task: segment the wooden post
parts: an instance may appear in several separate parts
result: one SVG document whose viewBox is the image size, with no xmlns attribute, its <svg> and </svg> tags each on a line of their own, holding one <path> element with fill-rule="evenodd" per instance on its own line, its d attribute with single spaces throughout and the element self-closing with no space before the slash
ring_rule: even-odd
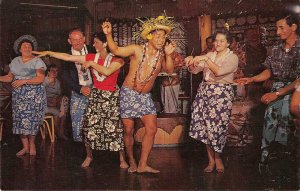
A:
<svg viewBox="0 0 300 191">
<path fill-rule="evenodd" d="M 85 37 L 85 42 L 86 44 L 90 44 L 91 42 L 91 37 L 92 33 L 91 35 L 92 27 L 92 21 L 90 17 L 89 16 L 85 16 L 85 25 L 84 23 L 85 27 L 84 25 L 85 29 L 84 27 Z"/>
<path fill-rule="evenodd" d="M 206 48 L 206 43 L 205 41 L 207 37 L 211 36 L 212 32 L 212 25 L 211 16 L 209 15 L 205 15 L 198 17 L 199 25 L 199 37 L 201 45 L 201 51 L 205 50 Z"/>
</svg>

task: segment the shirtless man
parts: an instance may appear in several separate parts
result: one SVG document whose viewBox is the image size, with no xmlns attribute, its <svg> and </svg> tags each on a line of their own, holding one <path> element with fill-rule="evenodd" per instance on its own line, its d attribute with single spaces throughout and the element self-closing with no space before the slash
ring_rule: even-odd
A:
<svg viewBox="0 0 300 191">
<path fill-rule="evenodd" d="M 143 27 L 141 33 L 141 37 L 149 41 L 143 45 L 135 45 L 135 44 L 124 47 L 118 47 L 113 40 L 112 33 L 112 27 L 110 22 L 104 22 L 102 25 L 102 29 L 106 35 L 108 46 L 113 54 L 123 57 L 130 57 L 130 67 L 120 92 L 120 101 L 121 117 L 124 127 L 124 140 L 130 166 L 127 172 L 135 172 L 142 173 L 146 172 L 153 173 L 159 173 L 160 171 L 149 166 L 147 162 L 148 157 L 153 145 L 156 132 L 157 132 L 157 122 L 156 109 L 149 93 L 152 88 L 157 75 L 162 71 L 172 74 L 174 68 L 171 56 L 176 47 L 174 42 L 166 43 L 166 38 L 173 26 L 155 25 L 156 28 Z M 133 148 L 134 140 L 133 136 L 134 132 L 134 118 L 141 118 L 142 121 L 145 128 L 145 134 L 142 141 L 142 149 L 139 163 L 137 166 L 133 153 Z M 160 16 L 159 19 L 168 19 L 168 17 Z M 157 23 L 161 20 L 157 19 Z"/>
</svg>

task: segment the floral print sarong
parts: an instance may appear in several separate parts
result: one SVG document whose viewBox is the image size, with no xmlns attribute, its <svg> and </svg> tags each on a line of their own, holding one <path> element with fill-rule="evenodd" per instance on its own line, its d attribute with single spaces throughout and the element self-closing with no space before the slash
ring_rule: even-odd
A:
<svg viewBox="0 0 300 191">
<path fill-rule="evenodd" d="M 189 135 L 193 138 L 202 142 L 208 145 L 216 152 L 221 153 L 225 145 L 227 136 L 227 130 L 231 112 L 232 106 L 232 101 L 234 96 L 233 89 L 232 85 L 228 84 L 208 83 L 205 82 L 200 84 L 194 101 L 192 107 L 192 114 Z"/>
<path fill-rule="evenodd" d="M 156 108 L 152 99 L 150 93 L 140 93 L 136 91 L 129 88 L 123 86 L 122 88 L 121 86 L 120 100 L 121 118 L 141 118 L 142 116 L 149 115 L 156 115 Z"/>
<path fill-rule="evenodd" d="M 89 105 L 85 114 L 83 130 L 84 136 L 85 144 L 90 146 L 91 149 L 96 150 L 101 150 L 116 151 L 123 150 L 124 146 L 123 137 L 123 129 L 122 124 L 120 119 L 119 102 L 119 87 L 116 91 L 112 91 L 100 90 L 93 87 L 89 101 Z"/>
<path fill-rule="evenodd" d="M 82 127 L 83 123 L 84 115 L 88 106 L 88 97 L 85 96 L 72 91 L 70 105 L 70 113 L 72 122 L 73 140 L 77 142 L 82 142 Z"/>
<path fill-rule="evenodd" d="M 289 110 L 289 105 L 291 97 L 291 94 L 289 94 L 279 98 L 279 99 L 274 101 L 269 104 L 266 110 L 265 115 L 265 121 L 263 131 L 262 145 L 262 149 L 269 146 L 272 141 L 275 141 L 281 144 L 286 145 L 287 145 L 288 136 L 290 133 L 292 125 L 293 127 L 293 122 L 292 120 L 293 118 Z M 275 82 L 272 87 L 271 91 L 274 92 L 283 87 L 287 86 L 290 83 L 282 82 Z"/>
<path fill-rule="evenodd" d="M 18 88 L 12 90 L 12 100 L 13 122 L 13 134 L 32 135 L 36 135 L 38 132 L 40 126 L 43 122 L 43 117 L 44 117 L 47 104 L 46 101 L 46 95 L 44 86 L 42 84 L 38 85 L 28 85 L 24 85 Z"/>
</svg>

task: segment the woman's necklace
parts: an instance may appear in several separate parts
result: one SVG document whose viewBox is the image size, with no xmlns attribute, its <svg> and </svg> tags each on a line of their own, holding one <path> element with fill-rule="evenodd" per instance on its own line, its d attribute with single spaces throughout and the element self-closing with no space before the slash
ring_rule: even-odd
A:
<svg viewBox="0 0 300 191">
<path fill-rule="evenodd" d="M 147 60 L 149 60 L 148 56 L 145 54 L 148 52 L 148 48 L 147 47 L 148 43 L 145 43 L 143 47 L 142 58 L 138 65 L 134 79 L 134 87 L 138 86 L 137 85 L 137 84 L 141 84 L 145 86 L 146 84 L 152 77 L 153 76 L 156 69 L 161 56 L 161 52 L 162 51 L 158 50 L 154 58 L 146 63 L 144 62 Z M 141 79 L 142 72 L 145 67 L 146 64 L 151 67 L 151 70 L 147 76 L 143 79 Z"/>
</svg>

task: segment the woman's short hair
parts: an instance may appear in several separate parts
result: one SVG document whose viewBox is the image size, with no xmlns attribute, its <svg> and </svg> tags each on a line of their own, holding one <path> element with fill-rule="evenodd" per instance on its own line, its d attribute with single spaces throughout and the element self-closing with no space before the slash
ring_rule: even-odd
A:
<svg viewBox="0 0 300 191">
<path fill-rule="evenodd" d="M 16 54 L 20 54 L 20 50 L 21 46 L 24 42 L 30 43 L 32 47 L 32 50 L 37 50 L 38 44 L 36 38 L 31 35 L 23 35 L 19 37 L 14 43 L 13 48 Z"/>
<path fill-rule="evenodd" d="M 214 33 L 213 38 L 214 39 L 216 39 L 217 34 L 221 34 L 225 36 L 227 41 L 229 44 L 230 46 L 233 40 L 233 36 L 228 30 L 222 29 L 224 30 L 219 30 Z"/>
<path fill-rule="evenodd" d="M 19 43 L 18 48 L 19 54 L 21 54 L 20 51 L 21 47 L 23 43 L 30 43 L 33 50 L 34 50 L 34 46 L 32 42 L 33 41 L 27 40 L 29 39 L 25 39 L 23 40 Z"/>
</svg>

